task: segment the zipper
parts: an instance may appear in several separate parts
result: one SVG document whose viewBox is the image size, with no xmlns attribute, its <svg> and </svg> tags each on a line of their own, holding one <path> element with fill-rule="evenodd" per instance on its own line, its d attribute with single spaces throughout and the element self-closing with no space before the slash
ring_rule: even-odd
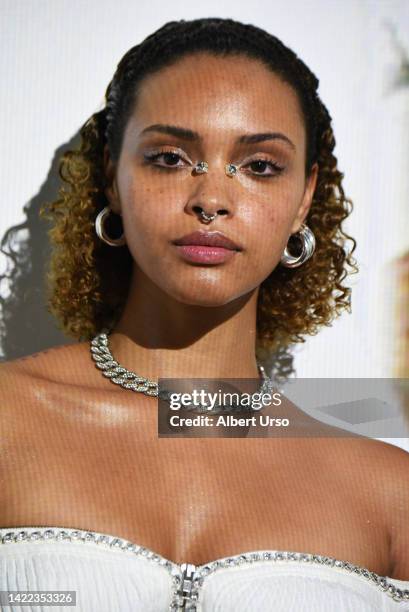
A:
<svg viewBox="0 0 409 612">
<path fill-rule="evenodd" d="M 183 610 L 195 609 L 195 607 L 186 607 L 189 603 L 193 604 L 196 602 L 196 598 L 192 599 L 192 595 L 193 581 L 195 577 L 196 569 L 197 569 L 195 565 L 190 563 L 182 563 L 180 567 L 181 567 L 182 573 L 181 584 L 179 589 L 178 594 L 183 602 L 180 609 Z"/>
</svg>

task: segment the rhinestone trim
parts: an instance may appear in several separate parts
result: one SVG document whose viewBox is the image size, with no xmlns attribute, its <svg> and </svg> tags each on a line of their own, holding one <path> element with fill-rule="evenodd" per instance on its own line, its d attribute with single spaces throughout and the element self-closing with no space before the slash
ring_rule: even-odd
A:
<svg viewBox="0 0 409 612">
<path fill-rule="evenodd" d="M 122 538 L 98 532 L 71 528 L 49 527 L 34 527 L 0 528 L 0 544 L 27 542 L 39 540 L 74 541 L 94 544 L 133 553 L 137 556 L 166 568 L 172 577 L 172 597 L 168 612 L 196 612 L 200 589 L 206 577 L 219 569 L 263 562 L 291 561 L 324 565 L 339 568 L 349 573 L 355 574 L 372 583 L 396 602 L 409 601 L 409 589 L 400 589 L 385 577 L 379 575 L 365 568 L 346 561 L 323 555 L 290 551 L 265 550 L 248 552 L 218 559 L 208 563 L 197 566 L 189 564 L 178 564 L 147 548 Z M 189 577 L 185 576 L 187 565 L 190 569 Z M 186 591 L 190 595 L 186 599 Z"/>
<path fill-rule="evenodd" d="M 172 577 L 172 592 L 169 610 L 180 610 L 180 607 L 171 607 L 180 601 L 179 590 L 182 583 L 182 570 L 179 565 L 167 559 L 161 555 L 149 549 L 122 538 L 98 532 L 84 530 L 72 528 L 42 527 L 23 527 L 8 531 L 9 528 L 0 528 L 0 545 L 5 544 L 43 540 L 49 540 L 90 543 L 109 548 L 112 548 L 132 553 L 139 557 L 155 564 L 160 565 L 166 568 Z"/>
<path fill-rule="evenodd" d="M 294 561 L 306 563 L 315 563 L 326 566 L 339 568 L 362 577 L 368 581 L 379 587 L 381 591 L 385 592 L 395 601 L 399 602 L 405 600 L 409 601 L 409 589 L 402 590 L 386 579 L 386 577 L 381 576 L 365 568 L 346 561 L 323 555 L 290 551 L 264 550 L 245 553 L 219 559 L 197 567 L 195 577 L 198 586 L 202 586 L 204 578 L 220 569 L 242 565 L 268 561 Z"/>
</svg>

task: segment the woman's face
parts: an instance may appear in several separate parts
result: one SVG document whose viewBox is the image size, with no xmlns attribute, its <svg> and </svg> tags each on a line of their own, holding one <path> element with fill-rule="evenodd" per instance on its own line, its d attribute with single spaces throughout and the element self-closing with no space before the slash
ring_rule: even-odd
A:
<svg viewBox="0 0 409 612">
<path fill-rule="evenodd" d="M 256 289 L 278 264 L 290 234 L 298 231 L 308 212 L 316 182 L 316 166 L 309 177 L 305 176 L 306 133 L 298 100 L 294 91 L 259 61 L 242 56 L 220 58 L 204 53 L 183 57 L 175 64 L 146 77 L 141 84 L 136 107 L 126 126 L 120 157 L 116 165 L 112 164 L 105 148 L 105 169 L 110 185 L 106 191 L 112 209 L 122 215 L 126 241 L 135 263 L 136 280 L 147 277 L 165 293 L 186 304 L 209 306 L 223 305 Z M 187 259 L 173 241 L 196 230 L 222 232 L 241 248 L 222 262 L 194 262 Z M 219 213 L 211 223 L 205 224 L 199 216 L 200 209 L 209 214 Z M 200 160 L 208 163 L 208 173 L 196 173 L 193 168 Z M 225 166 L 229 162 L 240 167 L 234 177 L 226 175 Z M 158 125 L 182 127 L 185 133 L 151 128 Z M 274 134 L 269 137 L 256 137 L 257 134 Z M 244 136 L 253 136 L 252 140 L 239 140 Z"/>
</svg>

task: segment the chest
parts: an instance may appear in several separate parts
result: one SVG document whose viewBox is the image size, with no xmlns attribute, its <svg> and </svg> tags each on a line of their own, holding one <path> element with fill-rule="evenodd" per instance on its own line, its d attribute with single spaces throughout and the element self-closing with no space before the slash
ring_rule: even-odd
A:
<svg viewBox="0 0 409 612">
<path fill-rule="evenodd" d="M 12 466 L 18 486 L 9 491 L 6 515 L 1 519 L 4 525 L 47 525 L 75 527 L 116 535 L 146 546 L 179 563 L 187 561 L 197 564 L 225 556 L 253 550 L 288 550 L 324 554 L 356 563 L 385 575 L 389 572 L 388 538 L 373 500 L 364 489 L 330 466 L 321 463 L 315 440 L 315 451 L 300 441 L 285 445 L 283 440 L 179 440 L 151 438 L 143 440 L 132 433 L 97 431 L 91 436 L 87 434 L 50 436 L 47 444 L 38 437 L 18 453 Z"/>
</svg>

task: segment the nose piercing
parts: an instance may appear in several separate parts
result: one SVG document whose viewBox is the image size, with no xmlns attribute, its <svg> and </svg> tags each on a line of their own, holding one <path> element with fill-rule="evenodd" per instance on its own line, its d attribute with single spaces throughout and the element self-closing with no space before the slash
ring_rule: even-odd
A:
<svg viewBox="0 0 409 612">
<path fill-rule="evenodd" d="M 205 223 L 209 223 L 215 219 L 218 213 L 216 211 L 216 213 L 212 215 L 208 215 L 207 213 L 202 210 L 200 213 L 200 215 L 202 219 Z"/>
</svg>

